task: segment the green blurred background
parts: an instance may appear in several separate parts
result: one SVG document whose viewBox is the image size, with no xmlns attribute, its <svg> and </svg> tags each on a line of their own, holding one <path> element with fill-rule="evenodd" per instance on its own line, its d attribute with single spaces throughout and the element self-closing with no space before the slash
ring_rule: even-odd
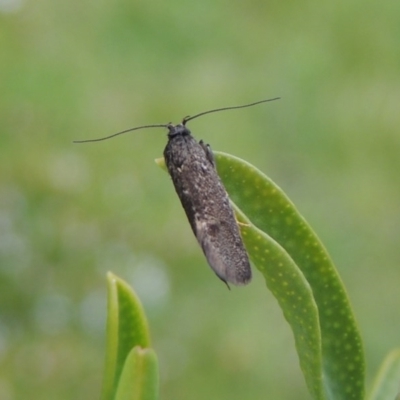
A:
<svg viewBox="0 0 400 400">
<path fill-rule="evenodd" d="M 253 108 L 210 115 L 189 123 L 194 136 L 211 143 L 213 148 L 236 155 L 256 165 L 283 188 L 317 232 L 331 254 L 346 285 L 365 343 L 369 384 L 382 358 L 392 347 L 400 345 L 400 247 L 399 243 L 400 207 L 400 2 L 363 0 L 315 1 L 171 1 L 167 2 L 103 1 L 0 0 L 0 399 L 97 399 L 101 389 L 105 340 L 106 272 L 110 270 L 130 282 L 142 299 L 149 318 L 154 346 L 159 356 L 161 373 L 161 399 L 308 399 L 290 331 L 274 299 L 265 288 L 262 277 L 255 271 L 252 285 L 229 292 L 209 268 L 193 236 L 168 176 L 152 161 L 161 155 L 167 140 L 163 129 L 135 132 L 103 143 L 76 145 L 72 140 L 95 138 L 141 124 L 179 122 L 182 117 L 216 107 L 236 105 L 281 95 L 282 100 Z"/>
</svg>

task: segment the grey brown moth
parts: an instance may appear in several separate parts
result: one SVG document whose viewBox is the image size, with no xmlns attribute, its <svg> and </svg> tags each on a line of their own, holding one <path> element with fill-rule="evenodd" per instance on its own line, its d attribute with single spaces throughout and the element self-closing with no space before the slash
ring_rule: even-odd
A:
<svg viewBox="0 0 400 400">
<path fill-rule="evenodd" d="M 242 106 L 227 107 L 206 111 L 191 117 L 185 117 L 180 125 L 167 124 L 147 125 L 129 129 L 103 138 L 90 140 L 76 141 L 77 143 L 101 141 L 131 131 L 145 128 L 158 127 L 164 127 L 168 129 L 168 142 L 164 150 L 164 159 L 178 196 L 185 211 L 191 227 L 204 253 L 209 264 L 217 276 L 226 284 L 245 285 L 251 281 L 251 271 L 249 259 L 245 249 L 228 195 L 218 175 L 210 146 L 205 144 L 201 139 L 198 143 L 185 124 L 190 120 L 209 113 L 226 110 L 248 107 L 269 101 L 277 100 L 277 98 L 260 101 Z"/>
</svg>

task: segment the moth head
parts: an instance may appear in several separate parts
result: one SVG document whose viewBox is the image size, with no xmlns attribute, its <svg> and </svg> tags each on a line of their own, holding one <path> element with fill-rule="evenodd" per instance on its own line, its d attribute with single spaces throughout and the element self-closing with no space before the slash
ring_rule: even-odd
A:
<svg viewBox="0 0 400 400">
<path fill-rule="evenodd" d="M 182 123 L 177 125 L 168 124 L 167 127 L 169 131 L 168 134 L 168 138 L 170 138 L 170 139 L 177 136 L 184 136 L 191 135 L 191 133 L 189 129 Z"/>
</svg>

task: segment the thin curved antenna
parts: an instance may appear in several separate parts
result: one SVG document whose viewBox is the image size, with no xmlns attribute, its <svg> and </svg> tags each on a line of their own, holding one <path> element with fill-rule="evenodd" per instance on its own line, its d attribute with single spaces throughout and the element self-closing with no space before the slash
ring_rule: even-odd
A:
<svg viewBox="0 0 400 400">
<path fill-rule="evenodd" d="M 150 125 L 146 125 L 132 128 L 124 130 L 108 136 L 96 139 L 80 140 L 73 141 L 73 143 L 79 143 L 96 142 L 106 140 L 125 133 L 132 131 L 146 128 L 161 127 L 168 128 L 168 124 L 154 124 Z"/>
<path fill-rule="evenodd" d="M 275 97 L 277 98 L 267 99 L 248 104 L 244 105 L 227 107 L 220 108 L 206 111 L 193 116 L 189 116 L 184 118 L 182 122 L 183 126 L 184 125 L 189 121 L 201 116 L 211 113 L 228 110 L 244 108 L 253 106 L 262 103 L 273 101 L 280 99 L 280 97 Z"/>
</svg>

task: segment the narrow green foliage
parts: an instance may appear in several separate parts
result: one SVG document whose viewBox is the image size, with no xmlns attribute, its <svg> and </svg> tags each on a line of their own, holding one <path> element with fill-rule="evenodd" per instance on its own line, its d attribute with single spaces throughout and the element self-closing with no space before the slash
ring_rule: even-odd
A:
<svg viewBox="0 0 400 400">
<path fill-rule="evenodd" d="M 134 347 L 127 356 L 118 385 L 115 400 L 154 400 L 158 399 L 158 365 L 155 352 L 151 349 L 143 349 L 139 347 Z"/>
<path fill-rule="evenodd" d="M 376 377 L 368 400 L 400 400 L 400 349 L 396 349 L 389 353 L 382 364 L 378 373 Z"/>
<path fill-rule="evenodd" d="M 282 246 L 302 272 L 310 285 L 318 308 L 322 343 L 322 372 L 328 399 L 359 400 L 364 399 L 364 356 L 361 339 L 343 284 L 327 252 L 316 235 L 281 189 L 257 169 L 246 162 L 235 157 L 222 153 L 217 153 L 216 157 L 219 174 L 232 200 L 253 224 L 266 233 Z"/>
<path fill-rule="evenodd" d="M 102 395 L 102 400 L 110 400 L 114 399 L 121 374 L 123 369 L 128 368 L 128 371 L 133 369 L 124 366 L 133 348 L 142 349 L 146 350 L 137 350 L 138 354 L 134 357 L 136 368 L 141 362 L 142 352 L 147 350 L 150 345 L 149 333 L 146 318 L 141 304 L 139 300 L 128 284 L 111 273 L 108 273 L 108 308 L 107 331 L 107 344 L 106 367 Z M 134 397 L 134 399 L 143 399 L 148 397 Z M 153 384 L 157 387 L 158 383 L 153 380 Z"/>
<path fill-rule="evenodd" d="M 276 298 L 293 332 L 301 366 L 308 388 L 314 399 L 325 399 L 324 389 L 322 379 L 322 365 L 321 340 L 319 326 L 318 310 L 310 287 L 304 276 L 288 254 L 281 246 L 266 234 L 250 223 L 240 211 L 236 208 L 236 214 L 238 218 L 244 243 L 252 261 L 263 275 L 268 287 Z"/>
</svg>

